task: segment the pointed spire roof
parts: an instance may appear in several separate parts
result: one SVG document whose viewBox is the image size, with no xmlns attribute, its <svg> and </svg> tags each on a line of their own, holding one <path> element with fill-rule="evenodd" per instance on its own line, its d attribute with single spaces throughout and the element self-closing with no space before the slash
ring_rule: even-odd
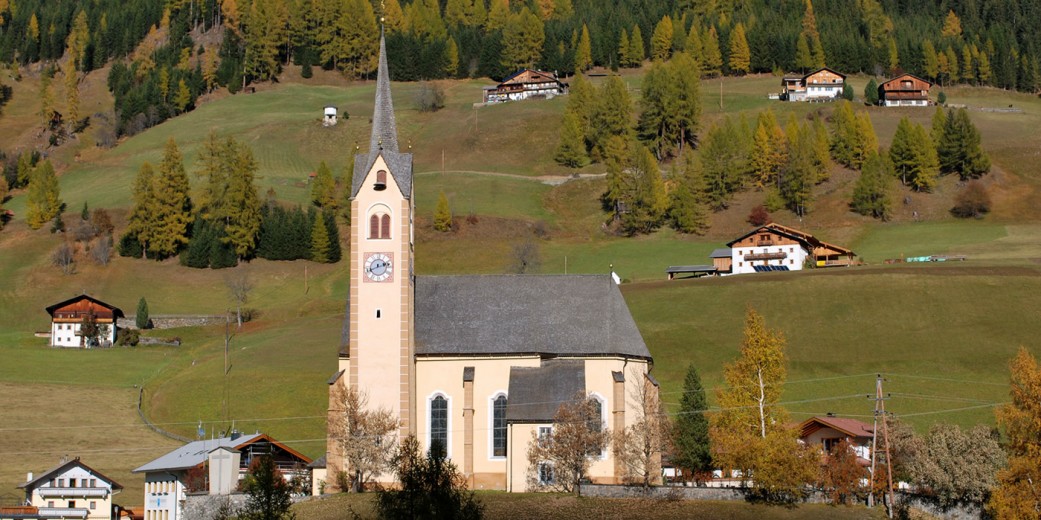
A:
<svg viewBox="0 0 1041 520">
<path fill-rule="evenodd" d="M 412 154 L 399 152 L 398 141 L 391 90 L 385 38 L 381 29 L 380 46 L 374 111 L 372 121 L 372 130 L 368 152 L 356 155 L 355 159 L 352 192 L 352 197 L 356 195 L 364 182 L 365 178 L 373 167 L 377 158 L 382 156 L 401 193 L 409 200 L 412 196 Z"/>
<path fill-rule="evenodd" d="M 370 153 L 382 148 L 387 151 L 398 152 L 397 134 L 387 61 L 385 37 L 381 30 L 375 102 L 372 131 L 370 139 Z"/>
</svg>

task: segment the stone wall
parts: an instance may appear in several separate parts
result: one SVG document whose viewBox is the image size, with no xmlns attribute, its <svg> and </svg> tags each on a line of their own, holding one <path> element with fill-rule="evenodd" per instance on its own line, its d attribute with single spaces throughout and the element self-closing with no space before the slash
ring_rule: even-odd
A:
<svg viewBox="0 0 1041 520">
<path fill-rule="evenodd" d="M 187 327 L 194 327 L 221 324 L 226 323 L 227 317 L 224 315 L 150 315 L 149 317 L 154 329 L 165 329 Z M 136 316 L 132 315 L 124 318 L 120 318 L 117 323 L 119 328 L 126 329 L 136 329 Z"/>
<path fill-rule="evenodd" d="M 654 486 L 647 489 L 637 486 L 606 485 L 600 484 L 581 484 L 581 492 L 583 496 L 611 498 L 645 498 L 671 500 L 695 500 L 740 501 L 746 500 L 745 488 L 706 487 L 662 486 Z M 914 510 L 924 511 L 930 515 L 947 520 L 976 520 L 984 518 L 983 510 L 978 504 L 959 504 L 952 507 L 942 508 L 931 498 L 913 494 L 897 492 L 897 506 L 903 504 Z M 828 496 L 820 491 L 813 491 L 803 499 L 801 503 L 830 503 Z"/>
<path fill-rule="evenodd" d="M 247 499 L 247 495 L 242 493 L 234 493 L 229 495 L 190 494 L 186 496 L 183 512 L 185 517 L 183 518 L 205 520 L 214 518 L 216 513 L 223 504 L 227 503 L 236 511 L 242 508 L 245 504 Z"/>
</svg>

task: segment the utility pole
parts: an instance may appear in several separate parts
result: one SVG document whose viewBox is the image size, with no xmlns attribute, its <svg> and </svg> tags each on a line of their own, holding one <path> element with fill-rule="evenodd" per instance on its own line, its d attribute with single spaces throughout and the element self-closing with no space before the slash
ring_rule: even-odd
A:
<svg viewBox="0 0 1041 520">
<path fill-rule="evenodd" d="M 876 386 L 875 395 L 866 397 L 875 400 L 874 421 L 872 435 L 871 458 L 871 484 L 868 496 L 868 507 L 874 507 L 874 486 L 876 471 L 876 467 L 878 463 L 877 446 L 877 434 L 880 419 L 882 424 L 883 440 L 885 447 L 885 453 L 884 457 L 887 474 L 888 492 L 888 517 L 893 519 L 894 499 L 890 445 L 888 434 L 887 416 L 884 406 L 884 401 L 889 398 L 889 394 L 884 394 L 882 387 L 884 380 L 879 373 L 876 379 Z"/>
</svg>

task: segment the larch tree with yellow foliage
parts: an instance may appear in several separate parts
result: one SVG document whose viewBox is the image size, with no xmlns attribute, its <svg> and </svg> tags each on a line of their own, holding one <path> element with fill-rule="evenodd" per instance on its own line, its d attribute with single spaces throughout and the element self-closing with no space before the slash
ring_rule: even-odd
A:
<svg viewBox="0 0 1041 520">
<path fill-rule="evenodd" d="M 998 485 L 993 491 L 989 503 L 990 511 L 998 520 L 1038 518 L 1041 514 L 1041 370 L 1034 356 L 1021 347 L 1017 354 L 1010 363 L 1010 402 L 997 409 L 997 423 L 1004 429 L 1007 440 L 1008 466 L 997 473 Z"/>
</svg>

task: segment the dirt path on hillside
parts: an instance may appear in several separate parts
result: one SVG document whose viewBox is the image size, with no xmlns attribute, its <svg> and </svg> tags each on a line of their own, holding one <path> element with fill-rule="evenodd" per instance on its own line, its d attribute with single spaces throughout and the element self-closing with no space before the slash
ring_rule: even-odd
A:
<svg viewBox="0 0 1041 520">
<path fill-rule="evenodd" d="M 447 171 L 427 171 L 414 173 L 417 176 L 423 176 L 439 174 L 466 174 L 527 180 L 535 181 L 552 186 L 557 186 L 573 180 L 605 178 L 607 173 L 589 174 L 556 175 L 526 176 L 528 175 L 513 174 L 501 172 L 462 170 L 449 170 Z"/>
</svg>

